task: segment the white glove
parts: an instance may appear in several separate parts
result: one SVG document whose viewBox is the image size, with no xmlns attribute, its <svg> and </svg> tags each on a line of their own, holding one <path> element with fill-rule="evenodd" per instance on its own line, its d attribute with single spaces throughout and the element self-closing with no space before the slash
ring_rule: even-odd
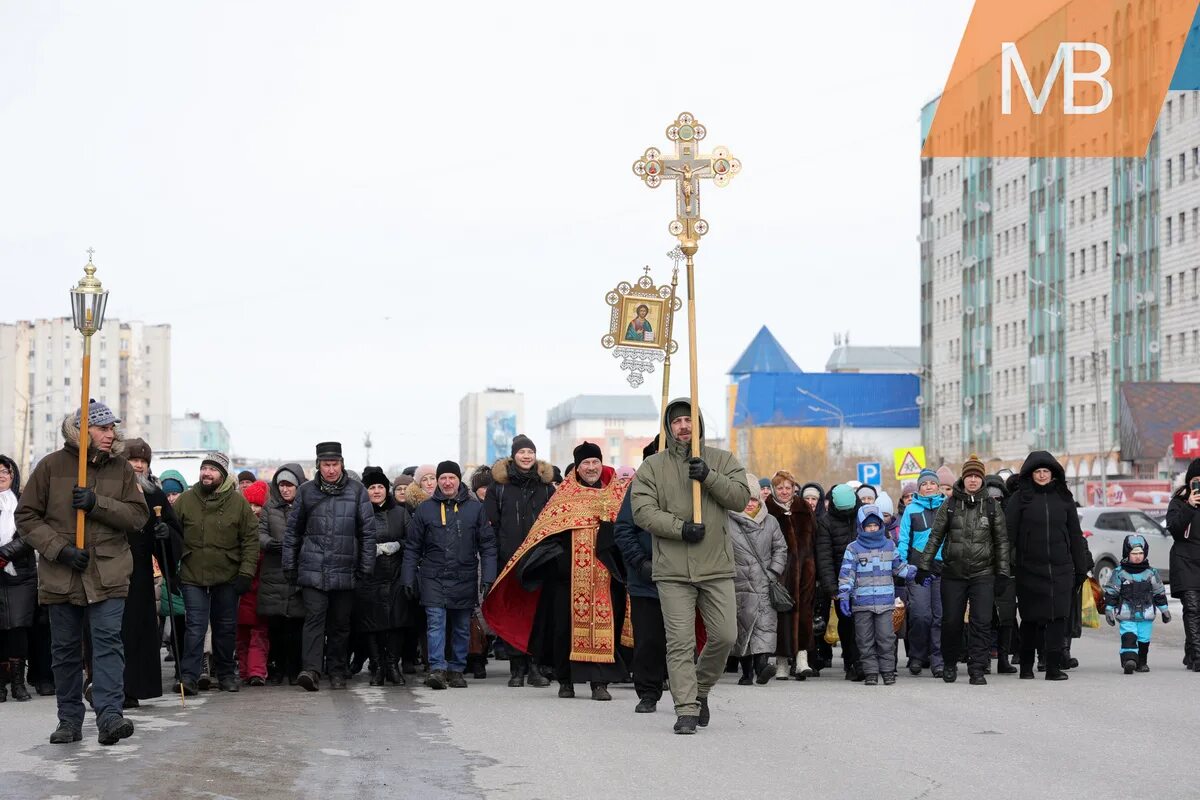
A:
<svg viewBox="0 0 1200 800">
<path fill-rule="evenodd" d="M 377 544 L 377 555 L 393 555 L 399 551 L 400 547 L 400 542 L 391 542 L 381 543 Z"/>
</svg>

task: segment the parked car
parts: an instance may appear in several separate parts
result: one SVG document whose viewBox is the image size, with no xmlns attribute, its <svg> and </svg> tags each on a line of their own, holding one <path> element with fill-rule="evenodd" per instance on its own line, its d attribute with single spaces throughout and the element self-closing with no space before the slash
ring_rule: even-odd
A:
<svg viewBox="0 0 1200 800">
<path fill-rule="evenodd" d="M 1081 526 L 1095 565 L 1093 573 L 1102 586 L 1106 584 L 1113 569 L 1120 563 L 1124 538 L 1131 533 L 1143 534 L 1150 544 L 1150 562 L 1158 571 L 1164 582 L 1169 582 L 1169 555 L 1173 540 L 1164 525 L 1152 518 L 1145 510 L 1119 507 L 1084 507 L 1079 510 Z"/>
</svg>

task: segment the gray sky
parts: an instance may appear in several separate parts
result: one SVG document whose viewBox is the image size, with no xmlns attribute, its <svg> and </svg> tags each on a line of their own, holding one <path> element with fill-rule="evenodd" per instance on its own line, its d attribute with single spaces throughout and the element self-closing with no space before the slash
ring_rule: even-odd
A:
<svg viewBox="0 0 1200 800">
<path fill-rule="evenodd" d="M 609 2 L 584 9 L 573 3 L 210 2 L 197 3 L 9 1 L 0 5 L 0 320 L 62 316 L 90 245 L 110 297 L 109 316 L 173 325 L 173 413 L 191 410 L 225 421 L 239 455 L 307 455 L 316 440 L 342 439 L 352 466 L 362 466 L 361 432 L 372 430 L 377 463 L 418 463 L 458 456 L 458 399 L 490 384 L 525 392 L 528 433 L 548 452 L 545 409 L 574 394 L 632 392 L 600 338 L 608 327 L 604 292 L 651 264 L 660 283 L 668 280 L 673 188 L 647 189 L 630 170 L 648 145 L 668 149 L 663 130 L 679 111 L 692 111 L 710 130 L 704 145 L 728 145 L 745 167 L 728 188 L 702 187 L 703 214 L 711 226 L 697 257 L 701 399 L 713 426 L 723 432 L 725 372 L 764 322 L 805 370 L 821 370 L 836 331 L 849 330 L 856 344 L 918 343 L 918 109 L 941 90 L 970 12 L 970 0 L 838 4 Z M 680 324 L 672 394 L 687 391 L 685 324 Z M 643 387 L 657 397 L 657 375 Z"/>
</svg>

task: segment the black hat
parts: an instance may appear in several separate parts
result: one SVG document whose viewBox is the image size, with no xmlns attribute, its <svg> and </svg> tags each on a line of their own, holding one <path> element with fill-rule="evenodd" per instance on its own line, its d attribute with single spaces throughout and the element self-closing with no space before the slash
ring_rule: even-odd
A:
<svg viewBox="0 0 1200 800">
<path fill-rule="evenodd" d="M 438 463 L 436 470 L 436 478 L 448 473 L 454 475 L 461 480 L 462 474 L 460 466 L 456 462 L 449 460 Z"/>
<path fill-rule="evenodd" d="M 527 436 L 523 434 L 518 434 L 512 441 L 510 456 L 514 457 L 519 450 L 526 448 L 533 450 L 536 454 L 536 447 L 532 440 Z"/>
<path fill-rule="evenodd" d="M 574 461 L 573 462 L 576 467 L 584 460 L 591 458 L 603 459 L 602 452 L 599 446 L 594 443 L 584 441 L 574 449 L 573 454 Z"/>
<path fill-rule="evenodd" d="M 321 442 L 316 445 L 316 456 L 317 460 L 339 460 L 343 458 L 341 442 Z"/>
<path fill-rule="evenodd" d="M 381 468 L 376 466 L 368 466 L 364 468 L 361 481 L 365 488 L 374 485 L 382 485 L 387 488 L 391 488 L 391 483 Z"/>
<path fill-rule="evenodd" d="M 485 465 L 481 465 L 475 469 L 471 476 L 470 482 L 471 490 L 477 493 L 480 488 L 491 486 L 494 481 L 491 469 Z"/>
<path fill-rule="evenodd" d="M 412 466 L 407 466 L 402 470 L 402 474 L 411 478 L 415 476 L 418 466 L 414 465 Z"/>
<path fill-rule="evenodd" d="M 239 473 L 237 478 L 239 482 L 244 481 L 248 481 L 253 482 L 257 480 L 253 472 L 248 470 L 244 470 Z"/>
<path fill-rule="evenodd" d="M 563 481 L 563 475 L 561 470 L 557 465 L 552 466 L 553 476 L 552 481 L 555 486 L 560 485 Z"/>
<path fill-rule="evenodd" d="M 643 460 L 650 458 L 653 455 L 658 452 L 659 444 L 659 437 L 655 436 L 643 449 L 642 453 L 643 455 Z"/>
<path fill-rule="evenodd" d="M 125 441 L 125 455 L 127 459 L 140 459 L 150 463 L 152 459 L 152 450 L 146 441 L 140 438 L 136 438 Z"/>
<path fill-rule="evenodd" d="M 684 416 L 691 416 L 691 405 L 690 400 L 678 400 L 671 403 L 668 408 L 668 424 L 678 418 Z"/>
</svg>

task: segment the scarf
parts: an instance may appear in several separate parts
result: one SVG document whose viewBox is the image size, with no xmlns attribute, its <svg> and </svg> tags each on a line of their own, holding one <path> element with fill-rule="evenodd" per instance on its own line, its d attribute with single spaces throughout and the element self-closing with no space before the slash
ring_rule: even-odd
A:
<svg viewBox="0 0 1200 800">
<path fill-rule="evenodd" d="M 10 489 L 0 493 L 0 546 L 7 544 L 13 539 L 16 529 L 14 513 L 18 505 L 18 501 L 14 492 Z M 3 571 L 13 577 L 17 576 L 16 567 L 10 562 L 5 566 Z"/>
<path fill-rule="evenodd" d="M 328 482 L 318 473 L 317 479 L 319 489 L 323 494 L 332 495 L 339 494 L 346 485 L 348 478 L 344 469 L 337 481 L 332 483 Z"/>
</svg>

